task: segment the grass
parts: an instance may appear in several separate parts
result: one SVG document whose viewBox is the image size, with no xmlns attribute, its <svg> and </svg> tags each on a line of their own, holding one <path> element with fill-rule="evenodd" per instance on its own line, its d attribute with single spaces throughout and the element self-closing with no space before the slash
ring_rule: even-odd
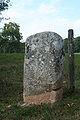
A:
<svg viewBox="0 0 80 120">
<path fill-rule="evenodd" d="M 0 99 L 1 101 L 6 103 L 6 105 L 9 101 L 9 103 L 13 103 L 17 101 L 20 101 L 21 97 L 20 98 L 22 91 L 23 86 L 22 84 L 23 80 L 22 82 L 23 78 L 23 61 L 24 55 L 22 54 L 0 54 Z"/>
<path fill-rule="evenodd" d="M 78 54 L 75 55 L 75 77 L 76 83 L 75 81 L 76 87 L 75 93 L 71 94 L 69 92 L 65 92 L 63 99 L 63 100 L 60 101 L 53 104 L 44 104 L 37 106 L 33 105 L 33 106 L 24 107 L 26 106 L 21 106 L 22 102 L 23 82 L 23 68 L 24 54 L 19 54 L 19 53 L 17 54 L 0 54 L 0 120 L 80 120 L 80 55 Z M 64 78 L 67 82 L 67 74 L 68 70 L 67 63 L 67 55 L 65 58 L 65 63 L 64 67 L 65 71 Z"/>
</svg>

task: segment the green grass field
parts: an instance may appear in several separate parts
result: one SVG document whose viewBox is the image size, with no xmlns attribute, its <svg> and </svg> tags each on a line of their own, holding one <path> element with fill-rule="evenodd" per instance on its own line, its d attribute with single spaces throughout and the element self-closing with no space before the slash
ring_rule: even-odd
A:
<svg viewBox="0 0 80 120">
<path fill-rule="evenodd" d="M 16 54 L 0 54 L 0 120 L 80 120 L 80 55 L 78 54 L 75 55 L 75 83 L 76 89 L 74 93 L 72 94 L 68 93 L 70 92 L 65 92 L 62 100 L 53 104 L 45 104 L 37 106 L 32 106 L 24 107 L 26 106 L 21 106 L 23 100 L 22 96 L 23 90 L 23 68 L 24 54 L 19 54 L 20 53 Z M 65 57 L 64 68 L 65 73 L 64 74 L 64 80 L 67 84 L 67 76 L 68 72 L 67 61 L 67 57 Z M 67 88 L 67 85 L 65 85 L 65 88 Z"/>
</svg>

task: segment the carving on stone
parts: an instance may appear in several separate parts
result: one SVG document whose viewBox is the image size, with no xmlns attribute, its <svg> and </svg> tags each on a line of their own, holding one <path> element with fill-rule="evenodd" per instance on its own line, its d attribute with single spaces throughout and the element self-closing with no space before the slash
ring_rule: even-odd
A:
<svg viewBox="0 0 80 120">
<path fill-rule="evenodd" d="M 42 93 L 48 90 L 54 90 L 58 89 L 62 87 L 63 67 L 63 56 L 62 52 L 63 48 L 63 39 L 57 33 L 51 32 L 41 32 L 43 33 L 38 33 L 27 38 L 25 45 L 25 54 L 24 71 L 24 92 L 25 96 L 34 95 L 38 95 L 36 94 Z"/>
</svg>

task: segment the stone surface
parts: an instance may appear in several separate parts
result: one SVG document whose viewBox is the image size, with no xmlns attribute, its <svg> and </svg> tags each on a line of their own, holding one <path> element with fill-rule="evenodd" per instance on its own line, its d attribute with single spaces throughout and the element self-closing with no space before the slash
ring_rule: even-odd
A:
<svg viewBox="0 0 80 120">
<path fill-rule="evenodd" d="M 27 96 L 32 96 L 42 94 L 46 92 L 56 91 L 56 90 L 61 88 L 62 87 L 63 71 L 63 40 L 57 33 L 51 32 L 41 32 L 43 33 L 38 33 L 27 38 L 25 45 L 25 52 L 24 69 L 24 92 L 23 94 L 24 98 L 29 97 Z"/>
<path fill-rule="evenodd" d="M 62 88 L 56 91 L 46 92 L 45 92 L 41 94 L 37 95 L 29 96 L 24 97 L 26 96 L 23 96 L 24 100 L 24 103 L 25 101 L 26 105 L 29 105 L 34 104 L 39 105 L 43 103 L 53 103 L 62 99 L 63 93 L 63 89 Z"/>
</svg>

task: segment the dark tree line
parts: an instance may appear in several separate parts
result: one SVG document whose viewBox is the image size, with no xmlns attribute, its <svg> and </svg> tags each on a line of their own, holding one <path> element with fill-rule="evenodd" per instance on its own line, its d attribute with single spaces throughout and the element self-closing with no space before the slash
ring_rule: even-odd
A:
<svg viewBox="0 0 80 120">
<path fill-rule="evenodd" d="M 79 53 L 80 51 L 80 36 L 79 36 L 75 38 L 74 39 L 74 51 L 75 53 Z M 65 38 L 64 41 L 64 49 L 67 54 L 68 52 L 68 38 Z"/>
<path fill-rule="evenodd" d="M 20 32 L 20 26 L 19 25 L 15 23 L 10 22 L 7 24 L 5 24 L 3 28 L 1 33 L 0 34 L 0 53 L 15 53 L 13 52 L 18 53 L 24 53 L 24 50 L 25 44 L 20 42 L 22 39 L 23 38 L 21 33 Z M 74 52 L 76 53 L 80 52 L 80 36 L 75 38 L 74 39 Z M 66 54 L 68 51 L 68 38 L 67 38 L 65 39 L 64 40 L 64 50 Z"/>
</svg>

